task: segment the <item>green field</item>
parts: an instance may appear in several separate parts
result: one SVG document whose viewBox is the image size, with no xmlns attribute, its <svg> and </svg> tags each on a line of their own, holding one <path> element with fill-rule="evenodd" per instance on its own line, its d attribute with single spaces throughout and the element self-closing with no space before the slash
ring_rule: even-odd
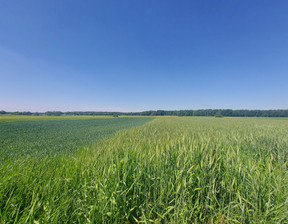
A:
<svg viewBox="0 0 288 224">
<path fill-rule="evenodd" d="M 153 120 L 145 118 L 127 118 L 88 120 L 72 120 L 0 122 L 1 143 L 3 158 L 0 167 L 0 223 L 7 223 L 288 223 L 288 119 L 260 118 L 169 117 L 160 117 Z M 45 138 L 49 144 L 46 151 Z M 39 145 L 32 147 L 37 141 Z M 14 147 L 21 144 L 21 148 Z"/>
<path fill-rule="evenodd" d="M 53 155 L 61 153 L 72 153 L 82 146 L 86 146 L 102 138 L 110 136 L 119 130 L 129 128 L 146 123 L 152 119 L 150 118 L 129 118 L 109 119 L 85 117 L 67 117 L 42 117 L 14 116 L 0 116 L 0 163 L 8 159 L 16 160 L 15 158 L 31 156 L 42 156 Z"/>
<path fill-rule="evenodd" d="M 0 123 L 5 122 L 25 121 L 30 121 L 49 120 L 74 120 L 91 119 L 98 119 L 109 118 L 113 118 L 113 116 L 41 116 L 15 115 L 11 115 L 7 114 L 9 115 L 0 115 Z"/>
</svg>

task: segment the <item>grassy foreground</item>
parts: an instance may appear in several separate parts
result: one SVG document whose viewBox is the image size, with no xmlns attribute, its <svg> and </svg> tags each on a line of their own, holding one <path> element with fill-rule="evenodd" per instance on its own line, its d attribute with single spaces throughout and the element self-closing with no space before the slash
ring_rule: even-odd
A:
<svg viewBox="0 0 288 224">
<path fill-rule="evenodd" d="M 191 117 L 179 118 L 158 118 L 143 126 L 121 131 L 114 136 L 100 141 L 69 156 L 60 155 L 44 157 L 40 160 L 34 157 L 12 163 L 8 161 L 0 166 L 0 223 L 154 223 L 288 223 L 288 209 L 288 120 L 260 118 L 211 118 Z"/>
</svg>

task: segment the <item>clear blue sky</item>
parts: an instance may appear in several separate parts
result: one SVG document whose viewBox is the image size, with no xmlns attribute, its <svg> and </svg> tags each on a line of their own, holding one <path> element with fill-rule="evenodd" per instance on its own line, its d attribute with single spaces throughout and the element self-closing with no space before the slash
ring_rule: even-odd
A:
<svg viewBox="0 0 288 224">
<path fill-rule="evenodd" d="M 288 109 L 288 0 L 282 0 L 197 0 L 193 1 L 149 0 L 145 1 L 131 0 L 103 0 L 99 1 L 53 0 L 46 1 L 32 0 L 0 0 L 0 110 L 13 111 L 43 111 L 52 110 L 73 111 L 77 110 L 104 111 L 128 111 L 190 109 L 226 108 L 235 109 Z"/>
</svg>

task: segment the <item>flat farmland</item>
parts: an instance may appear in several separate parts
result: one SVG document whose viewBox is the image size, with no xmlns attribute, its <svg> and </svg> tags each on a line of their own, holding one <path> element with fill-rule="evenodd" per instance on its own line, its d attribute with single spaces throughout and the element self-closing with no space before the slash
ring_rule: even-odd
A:
<svg viewBox="0 0 288 224">
<path fill-rule="evenodd" d="M 128 118 L 106 119 L 103 131 L 107 130 L 108 137 L 89 139 L 91 120 L 87 120 L 87 124 L 74 122 L 69 128 L 65 123 L 50 121 L 51 130 L 76 130 L 72 136 L 77 136 L 75 143 L 61 149 L 61 139 L 65 142 L 70 142 L 69 138 L 60 134 L 51 136 L 50 143 L 54 142 L 59 151 L 63 150 L 65 153 L 41 153 L 42 147 L 29 151 L 29 156 L 16 154 L 5 159 L 0 166 L 0 223 L 7 223 L 288 223 L 288 120 L 272 118 L 239 118 L 189 117 L 158 117 L 154 119 L 140 118 Z M 27 136 L 22 132 L 31 130 L 30 142 L 20 138 L 16 142 L 29 145 L 48 133 L 34 130 L 28 123 L 21 121 L 25 128 L 21 129 L 12 126 L 1 124 L 1 140 L 12 146 L 6 150 L 13 154 L 15 129 L 20 132 L 19 136 Z M 110 133 L 108 124 L 123 121 L 127 130 Z M 80 146 L 74 149 L 74 144 Z M 33 151 L 39 151 L 39 155 Z"/>
<path fill-rule="evenodd" d="M 43 116 L 39 117 L 27 116 L 0 116 L 0 163 L 8 159 L 14 160 L 19 157 L 26 156 L 39 156 L 54 155 L 60 153 L 71 153 L 78 149 L 79 147 L 88 145 L 102 138 L 110 136 L 121 129 L 125 129 L 140 125 L 151 120 L 150 118 L 118 118 L 118 119 L 98 117 L 77 117 L 73 116 L 67 117 L 47 117 Z"/>
</svg>

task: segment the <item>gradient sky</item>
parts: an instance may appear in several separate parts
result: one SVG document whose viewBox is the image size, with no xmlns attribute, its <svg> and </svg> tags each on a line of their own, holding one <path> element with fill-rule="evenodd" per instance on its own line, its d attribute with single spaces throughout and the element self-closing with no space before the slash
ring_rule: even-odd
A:
<svg viewBox="0 0 288 224">
<path fill-rule="evenodd" d="M 47 1 L 31 0 L 0 0 L 0 110 L 13 111 L 45 111 L 50 110 L 73 111 L 127 111 L 191 109 L 229 109 L 288 109 L 288 0 L 216 0 L 175 1 L 167 0 L 113 0 L 90 1 L 68 0 L 51 0 Z"/>
</svg>

